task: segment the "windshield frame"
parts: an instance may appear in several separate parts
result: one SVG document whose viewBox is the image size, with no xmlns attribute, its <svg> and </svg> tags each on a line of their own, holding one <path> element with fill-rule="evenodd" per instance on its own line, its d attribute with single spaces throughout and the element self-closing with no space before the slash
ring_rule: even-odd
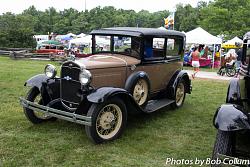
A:
<svg viewBox="0 0 250 167">
<path fill-rule="evenodd" d="M 143 48 L 143 39 L 142 37 L 126 35 L 120 34 L 122 35 L 116 34 L 92 34 L 92 54 L 101 54 L 103 53 L 118 54 L 133 57 L 139 59 L 141 59 L 141 52 Z M 132 50 L 132 38 L 137 39 L 139 44 L 138 50 L 137 53 L 136 51 L 137 55 L 134 55 L 130 53 L 123 52 L 115 51 L 115 44 L 114 37 L 131 38 L 130 48 L 128 49 Z M 96 36 L 110 37 L 110 50 L 108 51 L 97 51 Z"/>
</svg>

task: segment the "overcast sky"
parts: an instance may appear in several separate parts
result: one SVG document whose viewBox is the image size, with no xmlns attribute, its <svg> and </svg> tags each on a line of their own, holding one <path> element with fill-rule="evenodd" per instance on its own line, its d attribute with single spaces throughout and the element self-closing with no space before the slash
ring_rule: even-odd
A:
<svg viewBox="0 0 250 167">
<path fill-rule="evenodd" d="M 194 8 L 199 0 L 86 0 L 86 9 L 88 9 L 89 10 L 98 6 L 113 6 L 116 8 L 128 9 L 132 9 L 136 11 L 137 12 L 143 9 L 152 12 L 163 10 L 175 11 L 174 10 L 175 5 L 179 3 L 186 4 L 191 4 Z M 23 10 L 28 8 L 29 6 L 34 5 L 38 10 L 42 10 L 43 11 L 49 7 L 53 7 L 57 9 L 58 10 L 62 10 L 67 9 L 72 7 L 73 8 L 78 10 L 79 11 L 83 11 L 85 8 L 85 0 L 0 0 L 0 14 L 7 12 L 17 13 L 17 14 L 22 12 Z M 202 0 L 207 2 L 210 0 Z"/>
</svg>

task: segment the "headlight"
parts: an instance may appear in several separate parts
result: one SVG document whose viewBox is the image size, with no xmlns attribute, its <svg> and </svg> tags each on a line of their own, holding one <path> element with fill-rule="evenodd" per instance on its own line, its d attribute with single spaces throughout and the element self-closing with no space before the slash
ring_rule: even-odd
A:
<svg viewBox="0 0 250 167">
<path fill-rule="evenodd" d="M 79 75 L 79 80 L 82 85 L 86 85 L 90 83 L 91 81 L 92 76 L 90 72 L 91 71 L 86 70 L 82 70 Z"/>
<path fill-rule="evenodd" d="M 57 72 L 56 71 L 56 67 L 53 65 L 49 64 L 45 66 L 44 72 L 46 76 L 50 78 L 54 78 L 55 77 Z"/>
</svg>

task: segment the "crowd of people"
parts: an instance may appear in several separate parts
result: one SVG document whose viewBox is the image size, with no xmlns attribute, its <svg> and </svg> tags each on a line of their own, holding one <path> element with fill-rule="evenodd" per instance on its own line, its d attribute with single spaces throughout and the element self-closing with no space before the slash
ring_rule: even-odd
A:
<svg viewBox="0 0 250 167">
<path fill-rule="evenodd" d="M 227 53 L 224 56 L 224 60 L 223 58 L 221 62 L 221 66 L 219 69 L 217 73 L 220 75 L 222 75 L 224 74 L 223 70 L 226 68 L 235 66 L 236 72 L 238 72 L 241 64 L 242 54 L 242 48 L 237 49 L 237 51 L 234 49 L 229 49 Z M 208 56 L 208 47 L 204 45 L 196 45 L 198 46 L 192 45 L 190 49 L 188 54 L 192 62 L 191 64 L 193 68 L 193 72 L 192 77 L 194 79 L 196 75 L 200 70 L 200 59 L 209 57 Z"/>
</svg>

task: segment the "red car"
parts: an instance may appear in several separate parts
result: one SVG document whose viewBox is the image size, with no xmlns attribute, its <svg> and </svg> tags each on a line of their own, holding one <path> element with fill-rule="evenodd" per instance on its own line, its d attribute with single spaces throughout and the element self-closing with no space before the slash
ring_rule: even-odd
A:
<svg viewBox="0 0 250 167">
<path fill-rule="evenodd" d="M 43 54 L 52 54 L 63 55 L 64 53 L 64 46 L 62 45 L 53 45 L 48 44 L 40 46 L 38 50 L 36 50 L 36 53 Z"/>
</svg>

